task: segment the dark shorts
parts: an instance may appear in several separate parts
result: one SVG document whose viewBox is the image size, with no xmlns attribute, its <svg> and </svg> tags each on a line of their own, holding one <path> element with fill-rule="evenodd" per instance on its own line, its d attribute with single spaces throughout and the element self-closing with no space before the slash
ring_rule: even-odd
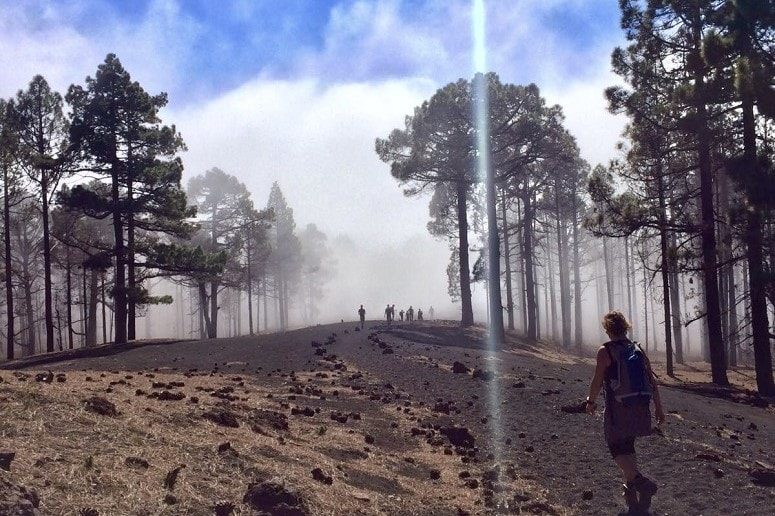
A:
<svg viewBox="0 0 775 516">
<path fill-rule="evenodd" d="M 615 458 L 620 455 L 627 455 L 635 453 L 634 442 L 635 444 L 635 437 L 626 437 L 612 440 L 607 440 L 606 443 L 613 458 Z"/>
</svg>

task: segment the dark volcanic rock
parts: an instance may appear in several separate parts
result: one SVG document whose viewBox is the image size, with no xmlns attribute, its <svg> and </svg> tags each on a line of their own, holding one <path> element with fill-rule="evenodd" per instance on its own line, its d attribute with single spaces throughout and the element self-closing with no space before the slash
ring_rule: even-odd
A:
<svg viewBox="0 0 775 516">
<path fill-rule="evenodd" d="M 455 361 L 452 366 L 452 372 L 458 374 L 462 374 L 467 373 L 469 372 L 469 368 L 467 367 L 462 363 L 458 361 Z"/>
<path fill-rule="evenodd" d="M 0 477 L 0 514 L 7 516 L 39 516 L 41 513 L 38 509 L 40 502 L 39 498 L 35 490 L 26 488 L 12 483 Z"/>
<path fill-rule="evenodd" d="M 755 467 L 750 469 L 748 473 L 754 483 L 758 485 L 770 487 L 775 487 L 775 469 L 772 469 L 764 467 Z"/>
<path fill-rule="evenodd" d="M 473 448 L 475 444 L 475 439 L 468 429 L 464 427 L 449 426 L 439 429 L 440 433 L 446 437 L 453 446 L 465 448 Z"/>
<path fill-rule="evenodd" d="M 480 369 L 475 369 L 472 374 L 472 378 L 479 379 L 485 381 L 490 381 L 495 378 L 495 374 L 493 371 L 489 371 Z"/>
<path fill-rule="evenodd" d="M 111 417 L 115 417 L 119 415 L 115 405 L 111 402 L 104 398 L 94 396 L 87 399 L 83 402 L 86 410 L 97 414 Z"/>
<path fill-rule="evenodd" d="M 168 472 L 165 478 L 164 483 L 164 487 L 169 490 L 173 490 L 177 481 L 180 472 L 186 465 L 181 465 Z"/>
<path fill-rule="evenodd" d="M 208 410 L 202 414 L 202 417 L 218 425 L 228 427 L 235 428 L 239 427 L 239 423 L 235 414 L 229 411 L 220 409 Z"/>
<path fill-rule="evenodd" d="M 314 468 L 311 472 L 312 478 L 317 481 L 327 485 L 332 485 L 334 479 L 329 475 L 325 474 L 321 468 Z"/>
<path fill-rule="evenodd" d="M 288 431 L 289 427 L 287 415 L 278 412 L 262 409 L 256 409 L 249 414 L 249 418 L 252 424 L 260 426 L 265 424 L 276 430 L 283 431 Z"/>
<path fill-rule="evenodd" d="M 213 508 L 213 512 L 214 516 L 230 516 L 233 512 L 236 506 L 231 502 L 225 501 L 217 502 Z"/>
<path fill-rule="evenodd" d="M 35 380 L 36 382 L 47 383 L 52 383 L 54 379 L 54 374 L 50 371 L 46 371 L 48 372 L 39 373 L 35 375 Z"/>
<path fill-rule="evenodd" d="M 0 469 L 7 471 L 10 471 L 10 466 L 15 457 L 15 452 L 0 452 Z"/>
<path fill-rule="evenodd" d="M 259 483 L 253 483 L 249 485 L 246 493 L 243 498 L 243 503 L 247 504 L 250 508 L 256 511 L 260 511 L 274 515 L 289 516 L 306 516 L 309 514 L 302 498 L 299 493 L 287 486 L 281 480 L 273 479 Z"/>
</svg>

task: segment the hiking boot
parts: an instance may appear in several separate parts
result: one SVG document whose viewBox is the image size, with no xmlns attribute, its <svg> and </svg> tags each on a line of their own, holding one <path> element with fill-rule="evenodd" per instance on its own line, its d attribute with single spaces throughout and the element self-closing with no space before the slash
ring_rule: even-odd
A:
<svg viewBox="0 0 775 516">
<path fill-rule="evenodd" d="M 623 484 L 623 496 L 627 505 L 631 512 L 639 508 L 639 504 L 637 494 L 635 488 L 627 484 Z"/>
<path fill-rule="evenodd" d="M 656 493 L 658 489 L 656 484 L 645 476 L 639 474 L 629 485 L 637 491 L 639 500 L 638 506 L 641 511 L 646 512 L 649 510 L 652 498 Z"/>
</svg>

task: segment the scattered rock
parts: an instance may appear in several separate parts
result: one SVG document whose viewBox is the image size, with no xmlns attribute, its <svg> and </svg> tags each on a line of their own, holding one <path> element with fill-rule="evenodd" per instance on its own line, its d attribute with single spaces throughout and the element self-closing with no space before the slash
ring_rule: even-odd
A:
<svg viewBox="0 0 775 516">
<path fill-rule="evenodd" d="M 478 489 L 479 485 L 479 483 L 477 479 L 469 477 L 470 478 L 466 478 L 464 483 L 467 488 L 472 489 Z"/>
<path fill-rule="evenodd" d="M 301 415 L 309 417 L 311 417 L 315 416 L 315 410 L 310 407 L 306 407 L 303 409 L 297 407 L 293 407 L 291 410 L 291 415 Z"/>
<path fill-rule="evenodd" d="M 149 468 L 149 464 L 148 461 L 140 457 L 130 456 L 125 459 L 125 465 L 131 469 L 140 470 L 145 470 Z"/>
<path fill-rule="evenodd" d="M 0 477 L 0 514 L 11 516 L 40 516 L 41 512 L 38 509 L 40 500 L 35 490 L 14 484 Z"/>
<path fill-rule="evenodd" d="M 368 434 L 364 437 L 366 443 L 369 444 L 374 444 L 375 440 L 375 439 L 372 435 Z"/>
<path fill-rule="evenodd" d="M 582 499 L 586 501 L 592 500 L 594 495 L 593 491 L 591 490 L 584 490 L 582 494 Z"/>
<path fill-rule="evenodd" d="M 299 493 L 287 486 L 280 479 L 272 479 L 267 481 L 259 483 L 251 483 L 248 487 L 247 491 L 243 498 L 243 503 L 247 504 L 253 510 L 271 514 L 276 514 L 286 516 L 305 516 L 309 515 L 304 502 Z"/>
<path fill-rule="evenodd" d="M 219 409 L 215 409 L 204 412 L 202 415 L 203 418 L 221 426 L 233 428 L 239 427 L 239 423 L 235 414 L 227 410 Z"/>
<path fill-rule="evenodd" d="M 163 500 L 166 504 L 170 505 L 174 505 L 178 503 L 178 499 L 173 494 L 169 493 L 167 493 L 164 498 Z"/>
<path fill-rule="evenodd" d="M 434 480 L 439 480 L 441 477 L 441 471 L 438 469 L 431 469 L 429 473 L 431 479 Z"/>
<path fill-rule="evenodd" d="M 481 369 L 478 368 L 473 371 L 472 376 L 473 378 L 478 379 L 485 381 L 492 381 L 495 377 L 495 372 Z"/>
<path fill-rule="evenodd" d="M 181 465 L 168 472 L 166 476 L 164 482 L 164 487 L 169 490 L 173 490 L 177 481 L 180 472 L 186 465 Z"/>
<path fill-rule="evenodd" d="M 584 402 L 577 404 L 562 406 L 560 410 L 565 413 L 573 413 L 582 414 L 586 412 L 586 407 Z"/>
<path fill-rule="evenodd" d="M 15 458 L 15 452 L 0 452 L 0 469 L 7 471 L 10 471 L 10 466 L 12 462 Z"/>
<path fill-rule="evenodd" d="M 39 373 L 35 375 L 35 381 L 41 383 L 52 383 L 54 379 L 54 374 L 50 371 L 46 371 L 48 372 Z"/>
<path fill-rule="evenodd" d="M 452 366 L 452 372 L 458 374 L 468 373 L 469 372 L 469 368 L 462 363 L 458 361 L 455 361 Z"/>
<path fill-rule="evenodd" d="M 327 485 L 332 485 L 334 479 L 329 475 L 325 474 L 321 468 L 314 468 L 311 472 L 312 478 L 317 481 Z"/>
<path fill-rule="evenodd" d="M 473 448 L 475 445 L 475 439 L 468 429 L 464 427 L 448 426 L 440 429 L 439 432 L 446 437 L 453 446 L 464 448 Z"/>
<path fill-rule="evenodd" d="M 229 441 L 219 444 L 217 449 L 219 454 L 232 450 L 231 444 Z"/>
<path fill-rule="evenodd" d="M 718 468 L 714 468 L 713 471 L 714 477 L 718 479 L 722 478 L 725 476 L 725 472 L 722 469 Z"/>
<path fill-rule="evenodd" d="M 775 469 L 757 466 L 752 468 L 747 472 L 752 479 L 753 483 L 762 486 L 771 487 L 775 487 Z"/>
<path fill-rule="evenodd" d="M 94 396 L 84 400 L 85 409 L 90 412 L 105 416 L 114 417 L 118 416 L 119 414 L 114 404 L 106 399 L 96 396 Z"/>
</svg>

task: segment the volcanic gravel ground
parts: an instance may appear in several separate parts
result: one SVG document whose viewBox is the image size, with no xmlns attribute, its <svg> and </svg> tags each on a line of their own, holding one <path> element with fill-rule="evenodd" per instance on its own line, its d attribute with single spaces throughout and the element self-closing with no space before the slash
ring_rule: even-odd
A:
<svg viewBox="0 0 775 516">
<path fill-rule="evenodd" d="M 184 342 L 138 348 L 117 355 L 51 364 L 53 371 L 68 370 L 213 370 L 254 376 L 254 381 L 279 382 L 282 373 L 314 369 L 321 358 L 311 344 L 313 340 L 339 359 L 385 384 L 384 391 L 396 390 L 408 394 L 408 399 L 371 399 L 371 403 L 392 404 L 409 415 L 417 405 L 437 411 L 438 418 L 423 421 L 467 427 L 480 450 L 476 459 L 483 468 L 490 464 L 513 465 L 520 476 L 546 488 L 549 501 L 580 514 L 617 514 L 623 509 L 619 477 L 603 441 L 601 416 L 561 412 L 560 407 L 576 404 L 585 397 L 593 367 L 570 356 L 544 354 L 513 339 L 514 347 L 490 354 L 480 340 L 452 325 L 425 323 L 389 327 L 370 322 L 364 331 L 356 332 L 354 322 L 301 329 L 281 334 Z M 668 417 L 663 434 L 641 439 L 636 444 L 643 472 L 657 481 L 660 489 L 652 504 L 653 514 L 692 515 L 775 514 L 775 487 L 753 483 L 750 468 L 771 468 L 775 461 L 775 413 L 772 408 L 761 408 L 663 387 L 663 401 Z M 471 373 L 454 374 L 451 367 L 456 360 L 471 370 L 497 371 L 494 380 L 474 378 Z M 514 493 L 497 493 L 495 507 Z M 335 343 L 325 343 L 335 333 Z M 531 510 L 541 513 L 540 505 Z"/>
</svg>

